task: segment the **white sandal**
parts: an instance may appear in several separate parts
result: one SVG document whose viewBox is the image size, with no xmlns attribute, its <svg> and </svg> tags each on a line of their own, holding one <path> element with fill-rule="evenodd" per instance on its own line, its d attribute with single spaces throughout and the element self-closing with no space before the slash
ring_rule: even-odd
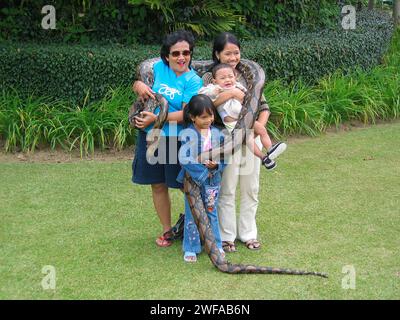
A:
<svg viewBox="0 0 400 320">
<path fill-rule="evenodd" d="M 184 261 L 189 263 L 193 263 L 197 262 L 197 257 L 196 253 L 192 252 L 185 252 L 184 255 Z"/>
</svg>

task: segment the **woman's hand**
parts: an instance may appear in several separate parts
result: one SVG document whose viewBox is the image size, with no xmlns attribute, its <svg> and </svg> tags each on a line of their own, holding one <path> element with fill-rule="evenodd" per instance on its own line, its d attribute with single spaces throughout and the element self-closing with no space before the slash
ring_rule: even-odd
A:
<svg viewBox="0 0 400 320">
<path fill-rule="evenodd" d="M 139 81 L 135 81 L 132 87 L 133 91 L 138 95 L 139 99 L 143 102 L 150 98 L 155 99 L 155 95 L 154 97 L 155 92 L 148 86 L 143 82 L 138 80 Z"/>
<path fill-rule="evenodd" d="M 140 113 L 141 117 L 138 116 L 134 117 L 135 121 L 135 126 L 140 129 L 143 129 L 147 127 L 157 120 L 157 115 L 153 114 L 152 112 L 144 111 Z"/>
<path fill-rule="evenodd" d="M 216 169 L 218 165 L 217 163 L 211 160 L 205 160 L 204 165 L 209 169 Z"/>
<path fill-rule="evenodd" d="M 213 92 L 215 95 L 219 95 L 220 93 L 224 92 L 224 89 L 222 88 L 218 85 L 216 85 L 213 91 Z"/>
<path fill-rule="evenodd" d="M 243 103 L 244 97 L 245 95 L 240 89 L 236 88 L 231 88 L 233 89 L 225 90 L 218 95 L 217 99 L 213 102 L 215 107 L 218 107 L 227 101 L 231 99 L 237 99 L 242 105 Z"/>
<path fill-rule="evenodd" d="M 242 90 L 241 90 L 237 88 L 233 88 L 232 90 L 231 88 L 233 98 L 239 100 L 239 101 L 242 105 L 244 100 L 245 94 Z"/>
</svg>

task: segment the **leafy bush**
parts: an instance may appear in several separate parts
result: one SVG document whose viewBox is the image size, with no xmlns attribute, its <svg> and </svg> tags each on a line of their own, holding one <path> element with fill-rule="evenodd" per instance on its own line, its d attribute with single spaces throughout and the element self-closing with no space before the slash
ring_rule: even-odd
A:
<svg viewBox="0 0 400 320">
<path fill-rule="evenodd" d="M 148 32 L 154 26 L 153 19 L 143 6 L 135 7 L 130 6 L 126 0 L 109 1 L 105 0 L 96 1 L 90 0 L 59 1 L 37 0 L 27 1 L 9 0 L 7 6 L 0 8 L 0 39 L 19 41 L 32 41 L 46 43 L 82 43 L 95 42 L 108 43 L 112 42 L 131 43 L 146 41 L 158 41 L 160 37 L 159 33 Z M 41 12 L 42 7 L 49 4 L 54 6 L 56 11 L 56 30 L 43 30 L 41 23 L 44 16 Z"/>
<path fill-rule="evenodd" d="M 382 64 L 368 71 L 357 70 L 347 75 L 337 72 L 322 79 L 314 86 L 308 86 L 300 81 L 287 86 L 278 80 L 268 82 L 264 92 L 273 113 L 267 127 L 273 137 L 296 134 L 317 135 L 328 127 L 348 121 L 357 120 L 366 123 L 373 123 L 380 119 L 385 120 L 400 118 L 400 28 L 393 39 L 391 47 Z M 4 148 L 8 151 L 20 150 L 25 151 L 34 151 L 41 143 L 52 148 L 62 147 L 68 150 L 79 149 L 82 155 L 93 152 L 95 147 L 120 149 L 133 143 L 136 131 L 129 128 L 127 119 L 128 109 L 134 97 L 129 87 L 124 89 L 110 90 L 102 100 L 92 103 L 74 104 L 58 99 L 23 97 L 16 92 L 0 91 L 0 139 L 5 142 Z"/>
<path fill-rule="evenodd" d="M 400 114 L 400 30 L 398 28 L 391 42 L 390 49 L 384 58 L 384 63 L 367 71 L 358 69 L 346 75 L 339 71 L 322 79 L 313 87 L 305 86 L 299 81 L 288 86 L 277 80 L 267 84 L 264 93 L 270 105 L 272 113 L 268 128 L 272 135 L 276 137 L 283 135 L 298 134 L 315 135 L 331 126 L 338 126 L 342 123 L 355 120 L 365 123 L 374 123 L 378 120 L 385 120 L 398 119 Z"/>
<path fill-rule="evenodd" d="M 109 148 L 121 149 L 127 145 L 133 144 L 136 132 L 129 127 L 127 119 L 127 111 L 134 97 L 129 88 L 119 89 L 109 90 L 104 98 L 98 102 L 87 104 L 75 104 L 57 99 L 45 97 L 22 97 L 16 92 L 0 92 L 0 139 L 5 141 L 4 147 L 6 151 L 33 151 L 40 145 L 49 146 L 53 149 L 59 146 L 67 150 L 80 149 L 81 155 L 92 153 L 95 147 L 102 149 Z"/>
<path fill-rule="evenodd" d="M 0 39 L 26 41 L 82 43 L 95 42 L 115 42 L 127 44 L 136 43 L 152 43 L 159 42 L 164 33 L 179 28 L 186 28 L 192 31 L 203 39 L 210 40 L 217 32 L 232 30 L 240 36 L 249 38 L 256 36 L 277 34 L 288 29 L 295 30 L 301 27 L 323 27 L 330 26 L 336 19 L 339 9 L 335 0 L 292 0 L 288 1 L 276 0 L 255 1 L 241 0 L 226 0 L 222 1 L 200 0 L 186 0 L 182 1 L 172 0 L 119 0 L 115 1 L 103 0 L 96 1 L 92 0 L 55 1 L 41 0 L 8 0 L 6 7 L 0 8 Z M 44 16 L 41 12 L 41 8 L 49 3 L 56 8 L 57 24 L 56 30 L 42 30 L 41 21 Z"/>
<path fill-rule="evenodd" d="M 282 79 L 287 83 L 300 78 L 307 82 L 315 82 L 323 76 L 335 72 L 338 68 L 347 71 L 359 67 L 364 70 L 380 63 L 381 58 L 388 46 L 393 29 L 392 23 L 389 16 L 377 12 L 365 10 L 357 14 L 357 25 L 356 30 L 346 31 L 338 28 L 331 30 L 326 29 L 319 31 L 289 33 L 279 38 L 267 38 L 263 41 L 251 41 L 243 43 L 243 55 L 247 58 L 258 62 L 264 69 L 269 80 Z"/>
<path fill-rule="evenodd" d="M 75 101 L 83 99 L 89 91 L 90 100 L 101 99 L 110 87 L 127 86 L 133 82 L 137 65 L 145 59 L 159 55 L 159 46 L 83 46 L 20 44 L 0 44 L 0 60 L 4 63 L 0 64 L 0 85 L 4 87 L 13 87 L 22 93 L 34 93 L 40 95 L 71 99 Z M 337 69 L 350 70 L 358 66 L 364 70 L 378 64 L 388 44 L 392 31 L 392 25 L 388 16 L 372 12 L 365 11 L 358 15 L 358 23 L 356 31 L 330 30 L 307 32 L 289 33 L 279 38 L 268 38 L 250 41 L 244 41 L 242 45 L 243 57 L 256 61 L 264 68 L 268 80 L 281 79 L 286 83 L 300 79 L 308 83 L 315 82 L 323 76 L 332 73 Z M 195 48 L 194 59 L 202 60 L 211 58 L 211 46 L 207 44 Z"/>
<path fill-rule="evenodd" d="M 211 36 L 220 32 L 233 30 L 234 26 L 242 22 L 244 17 L 236 13 L 234 9 L 222 2 L 195 0 L 128 0 L 129 3 L 137 7 L 143 6 L 153 14 L 160 18 L 153 17 L 154 23 L 153 31 L 158 30 L 162 35 L 180 29 L 185 29 L 190 31 L 199 36 Z"/>
<path fill-rule="evenodd" d="M 0 66 L 0 85 L 7 87 L 13 87 L 22 93 L 33 93 L 37 96 L 49 96 L 61 98 L 68 98 L 75 101 L 83 99 L 89 92 L 90 100 L 101 99 L 111 87 L 128 86 L 133 82 L 136 66 L 150 55 L 157 55 L 159 48 L 150 46 L 141 49 L 109 47 L 92 47 L 78 46 L 72 47 L 65 45 L 52 45 L 44 46 L 24 44 L 12 44 L 5 46 L 0 46 L 0 60 L 4 62 Z"/>
<path fill-rule="evenodd" d="M 279 1 L 274 0 L 260 1 L 241 1 L 233 0 L 228 2 L 228 7 L 232 7 L 245 16 L 246 23 L 235 26 L 235 33 L 247 38 L 252 38 L 254 35 L 258 37 L 262 36 L 280 34 L 292 30 L 296 30 L 301 27 L 311 29 L 331 27 L 335 24 L 339 13 L 339 8 L 336 0 L 323 0 L 319 1 L 307 0 Z"/>
</svg>

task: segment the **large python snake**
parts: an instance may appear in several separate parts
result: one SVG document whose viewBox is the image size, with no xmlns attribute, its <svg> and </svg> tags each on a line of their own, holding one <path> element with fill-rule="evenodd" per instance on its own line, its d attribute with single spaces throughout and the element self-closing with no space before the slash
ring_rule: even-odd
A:
<svg viewBox="0 0 400 320">
<path fill-rule="evenodd" d="M 325 273 L 270 267 L 266 267 L 251 265 L 233 264 L 226 260 L 217 247 L 215 239 L 201 196 L 200 189 L 186 172 L 184 183 L 184 191 L 188 199 L 192 214 L 199 231 L 199 233 L 205 249 L 214 266 L 223 272 L 233 274 L 243 273 L 264 274 L 312 275 L 323 277 L 328 277 Z M 263 70 L 257 63 L 242 58 L 237 67 L 238 71 L 245 77 L 248 91 L 245 96 L 242 110 L 235 128 L 231 135 L 226 135 L 225 140 L 223 145 L 208 152 L 199 155 L 199 159 L 203 160 L 208 159 L 220 159 L 225 155 L 232 154 L 241 148 L 242 143 L 246 137 L 246 129 L 252 129 L 257 113 L 259 100 L 262 94 L 265 80 L 265 75 Z M 144 61 L 140 64 L 137 70 L 137 77 L 147 85 L 151 87 L 154 81 L 152 68 L 154 63 L 160 59 L 155 58 Z M 213 61 L 192 61 L 191 67 L 195 69 L 201 77 L 210 68 Z M 156 97 L 162 104 L 156 126 L 161 128 L 166 119 L 168 108 L 160 97 Z M 131 114 L 138 110 L 146 110 L 153 111 L 154 103 L 148 102 L 144 105 L 139 105 L 131 108 Z M 147 156 L 152 155 L 157 147 L 158 139 L 153 139 L 148 146 Z"/>
</svg>

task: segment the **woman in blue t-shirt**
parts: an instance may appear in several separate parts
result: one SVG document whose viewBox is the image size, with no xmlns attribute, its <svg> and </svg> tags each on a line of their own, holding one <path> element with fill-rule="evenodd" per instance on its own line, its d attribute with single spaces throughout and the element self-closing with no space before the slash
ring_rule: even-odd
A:
<svg viewBox="0 0 400 320">
<path fill-rule="evenodd" d="M 178 138 L 179 134 L 182 129 L 183 117 L 183 108 L 202 86 L 202 79 L 190 68 L 194 42 L 193 36 L 187 31 L 179 30 L 166 36 L 162 44 L 160 55 L 162 59 L 153 65 L 154 83 L 151 89 L 141 81 L 134 81 L 133 90 L 142 101 L 154 97 L 154 93 L 159 93 L 167 99 L 169 106 L 167 121 L 162 129 L 163 133 L 158 150 L 155 154 L 157 160 L 156 164 L 149 163 L 146 157 L 146 137 L 158 115 L 146 111 L 142 112 L 141 117 L 135 117 L 135 125 L 140 129 L 137 140 L 135 156 L 132 166 L 133 173 L 132 182 L 151 186 L 152 190 L 153 203 L 160 220 L 163 230 L 163 234 L 171 228 L 171 203 L 169 193 L 169 188 L 183 188 L 182 184 L 175 181 L 181 168 L 178 161 L 178 152 L 180 145 Z M 155 240 L 159 247 L 168 247 L 172 242 L 162 235 Z"/>
</svg>

